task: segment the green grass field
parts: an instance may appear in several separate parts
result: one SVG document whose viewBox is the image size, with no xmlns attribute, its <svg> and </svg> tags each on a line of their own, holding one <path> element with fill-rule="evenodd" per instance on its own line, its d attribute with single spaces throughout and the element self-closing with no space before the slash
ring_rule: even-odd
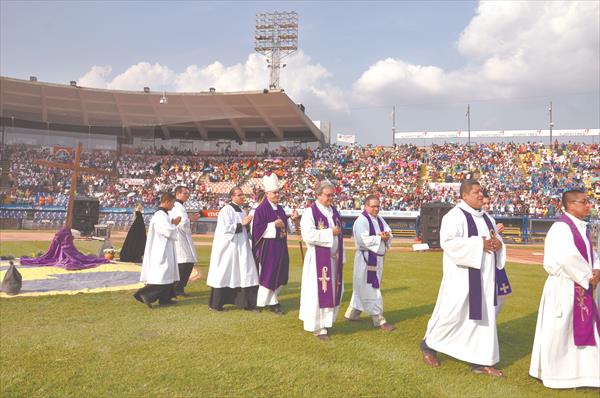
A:
<svg viewBox="0 0 600 398">
<path fill-rule="evenodd" d="M 223 313 L 208 312 L 207 305 L 209 291 L 203 280 L 192 283 L 188 289 L 192 296 L 181 300 L 177 306 L 150 310 L 133 299 L 131 291 L 34 298 L 0 299 L 1 332 L 0 389 L 1 397 L 146 397 L 254 396 L 417 397 L 576 397 L 598 397 L 598 391 L 590 389 L 555 391 L 544 388 L 540 382 L 527 376 L 537 311 L 545 274 L 540 266 L 507 264 L 514 291 L 499 317 L 500 365 L 508 377 L 501 379 L 471 374 L 467 365 L 440 354 L 441 368 L 431 369 L 423 365 L 418 347 L 435 302 L 441 276 L 441 253 L 391 253 L 386 260 L 382 289 L 388 321 L 397 325 L 397 330 L 391 333 L 373 329 L 369 320 L 357 324 L 344 322 L 342 316 L 350 300 L 352 263 L 346 264 L 344 301 L 329 342 L 322 342 L 303 330 L 298 315 L 301 270 L 299 250 L 297 244 L 291 246 L 292 264 L 289 283 L 280 297 L 287 314 L 281 317 L 269 312 L 257 313 L 234 309 Z M 47 248 L 49 242 L 1 242 L 0 254 L 26 254 Z M 197 248 L 205 276 L 210 247 L 202 246 Z M 77 242 L 82 251 L 97 252 L 98 242 Z"/>
</svg>

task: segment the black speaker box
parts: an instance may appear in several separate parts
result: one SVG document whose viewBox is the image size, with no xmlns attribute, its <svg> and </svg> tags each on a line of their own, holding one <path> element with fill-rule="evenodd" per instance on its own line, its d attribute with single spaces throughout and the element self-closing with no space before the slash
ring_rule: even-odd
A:
<svg viewBox="0 0 600 398">
<path fill-rule="evenodd" d="M 94 230 L 94 226 L 98 224 L 99 216 L 99 202 L 97 199 L 89 198 L 76 198 L 73 207 L 73 228 L 80 231 L 84 235 L 91 235 Z"/>
<path fill-rule="evenodd" d="M 440 248 L 440 229 L 443 216 L 455 206 L 444 203 L 426 203 L 421 206 L 420 215 L 420 229 L 422 236 L 423 243 L 427 243 L 430 248 Z"/>
</svg>

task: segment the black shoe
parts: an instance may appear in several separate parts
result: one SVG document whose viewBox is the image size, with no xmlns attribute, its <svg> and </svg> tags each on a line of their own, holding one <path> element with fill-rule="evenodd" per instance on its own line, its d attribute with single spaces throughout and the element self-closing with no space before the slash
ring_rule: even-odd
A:
<svg viewBox="0 0 600 398">
<path fill-rule="evenodd" d="M 138 293 L 136 293 L 133 295 L 136 300 L 145 304 L 148 308 L 152 309 L 152 303 Z"/>
<path fill-rule="evenodd" d="M 270 307 L 271 311 L 280 316 L 285 314 L 285 312 L 282 308 L 280 304 L 275 304 L 277 305 L 273 305 Z"/>
<path fill-rule="evenodd" d="M 159 306 L 169 306 L 177 304 L 177 301 L 172 300 L 168 300 L 170 301 L 159 302 Z"/>
<path fill-rule="evenodd" d="M 218 309 L 220 308 L 214 308 L 209 306 L 209 308 L 208 306 L 209 311 L 214 312 L 223 312 L 226 311 L 222 308 Z"/>
</svg>

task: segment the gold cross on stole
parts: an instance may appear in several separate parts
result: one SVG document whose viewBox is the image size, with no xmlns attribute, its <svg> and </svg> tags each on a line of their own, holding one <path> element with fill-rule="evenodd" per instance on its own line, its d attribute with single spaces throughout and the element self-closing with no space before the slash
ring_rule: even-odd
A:
<svg viewBox="0 0 600 398">
<path fill-rule="evenodd" d="M 330 279 L 331 278 L 327 277 L 328 266 L 327 268 L 326 266 L 322 268 L 321 278 L 320 276 L 318 279 L 321 283 L 321 286 L 324 293 L 328 292 L 327 291 L 327 283 Z"/>
</svg>

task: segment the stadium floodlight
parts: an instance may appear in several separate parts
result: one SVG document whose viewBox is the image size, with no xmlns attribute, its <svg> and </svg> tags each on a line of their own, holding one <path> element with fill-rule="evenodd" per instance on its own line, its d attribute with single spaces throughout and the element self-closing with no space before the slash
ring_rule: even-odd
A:
<svg viewBox="0 0 600 398">
<path fill-rule="evenodd" d="M 290 55 L 298 50 L 298 14 L 295 12 L 276 12 L 271 13 L 262 13 L 256 14 L 255 47 L 255 51 L 267 57 L 267 62 L 270 69 L 270 89 L 280 89 L 280 69 L 287 65 L 281 63 L 282 59 Z"/>
<path fill-rule="evenodd" d="M 163 91 L 163 94 L 159 101 L 160 104 L 168 104 L 168 100 L 166 96 L 166 91 Z"/>
</svg>

